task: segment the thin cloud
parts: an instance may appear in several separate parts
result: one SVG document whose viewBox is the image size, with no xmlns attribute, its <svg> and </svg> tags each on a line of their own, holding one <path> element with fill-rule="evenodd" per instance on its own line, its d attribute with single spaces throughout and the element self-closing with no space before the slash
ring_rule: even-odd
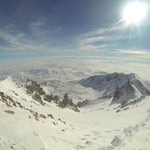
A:
<svg viewBox="0 0 150 150">
<path fill-rule="evenodd" d="M 129 54 L 137 54 L 141 55 L 148 54 L 148 52 L 141 50 L 119 50 L 118 53 Z"/>
<path fill-rule="evenodd" d="M 77 51 L 94 51 L 92 50 L 97 51 L 101 51 L 99 50 L 103 51 L 102 50 L 104 51 L 107 47 L 108 49 L 108 45 L 102 44 L 104 45 L 92 45 L 88 44 L 88 45 L 81 46 L 77 48 Z"/>
<path fill-rule="evenodd" d="M 33 51 L 45 52 L 58 51 L 56 47 L 54 49 L 53 45 L 52 47 L 53 43 L 48 36 L 50 35 L 51 31 L 46 29 L 46 22 L 44 21 L 39 20 L 34 22 L 33 22 L 28 26 L 30 32 L 19 31 L 16 25 L 12 24 L 8 25 L 1 30 L 0 31 L 0 43 L 1 41 L 0 47 L 0 51 L 15 52 L 14 54 L 20 52 L 22 53 L 25 52 L 27 53 Z M 57 32 L 61 30 L 63 29 L 60 27 L 55 27 L 55 31 L 53 32 Z"/>
<path fill-rule="evenodd" d="M 61 26 L 51 27 L 53 26 L 49 24 L 51 23 L 47 23 L 49 22 L 45 20 L 47 19 L 43 20 L 38 20 L 36 21 L 31 23 L 30 25 L 30 29 L 33 35 L 39 38 L 41 37 L 42 38 L 46 37 L 44 38 L 46 38 L 52 33 L 56 33 L 60 32 L 63 28 Z"/>
<path fill-rule="evenodd" d="M 33 27 L 40 27 L 44 25 L 45 25 L 45 21 L 37 20 L 39 21 L 32 22 L 31 25 Z"/>
<path fill-rule="evenodd" d="M 32 33 L 32 35 L 33 35 L 39 38 L 42 37 L 47 36 L 48 33 L 47 32 L 45 29 L 46 22 L 45 21 L 37 20 L 39 21 L 32 22 L 30 25 L 30 29 Z"/>
<path fill-rule="evenodd" d="M 125 36 L 111 35 L 105 35 L 103 36 L 91 37 L 83 39 L 84 40 L 80 40 L 80 43 L 83 44 L 88 44 L 98 42 L 107 42 L 117 40 L 125 39 L 127 37 Z"/>
<path fill-rule="evenodd" d="M 124 25 L 116 25 L 116 26 L 105 28 L 98 29 L 92 32 L 87 33 L 83 34 L 76 40 L 78 49 L 83 50 L 83 49 L 85 50 L 87 49 L 88 51 L 90 47 L 91 50 L 93 50 L 100 49 L 98 50 L 108 49 L 115 45 L 117 45 L 118 41 L 124 39 L 128 37 L 126 36 L 124 36 L 120 34 L 117 34 L 118 31 L 122 31 L 125 28 Z"/>
<path fill-rule="evenodd" d="M 150 59 L 150 52 L 149 52 L 145 50 L 135 50 L 131 49 L 125 50 L 121 49 L 123 50 L 118 50 L 117 53 L 117 55 L 120 55 L 120 57 L 125 57 L 129 59 L 143 61 L 149 61 Z"/>
<path fill-rule="evenodd" d="M 134 59 L 142 60 L 146 60 L 149 61 L 150 59 L 150 54 L 146 55 L 138 55 L 134 56 Z"/>
<path fill-rule="evenodd" d="M 91 32 L 86 33 L 80 36 L 80 38 L 93 37 L 93 36 L 104 35 L 109 34 L 116 31 L 122 31 L 126 28 L 125 25 L 121 24 L 119 25 L 115 25 L 112 27 L 101 28 Z"/>
<path fill-rule="evenodd" d="M 1 50 L 10 51 L 40 51 L 44 50 L 45 51 L 49 51 L 50 49 L 51 48 L 47 45 L 41 44 L 37 44 L 39 43 L 35 41 L 28 36 L 23 33 L 18 33 L 16 34 L 10 33 L 6 31 L 0 31 L 0 39 L 6 43 L 2 45 L 4 46 L 0 46 L 0 50 L 3 51 Z"/>
</svg>

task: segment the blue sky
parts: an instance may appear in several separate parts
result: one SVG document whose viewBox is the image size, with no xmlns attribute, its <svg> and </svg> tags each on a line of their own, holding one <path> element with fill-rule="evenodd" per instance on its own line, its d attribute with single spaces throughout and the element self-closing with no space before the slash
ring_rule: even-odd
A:
<svg viewBox="0 0 150 150">
<path fill-rule="evenodd" d="M 122 22 L 122 13 L 125 5 L 136 0 L 0 0 L 0 59 L 22 58 L 52 56 L 81 56 L 83 57 L 92 56 L 115 59 L 125 59 L 143 61 L 150 61 L 150 21 L 149 8 L 150 2 L 147 0 L 137 0 L 147 5 L 147 16 L 140 24 L 127 26 L 123 20 Z"/>
</svg>

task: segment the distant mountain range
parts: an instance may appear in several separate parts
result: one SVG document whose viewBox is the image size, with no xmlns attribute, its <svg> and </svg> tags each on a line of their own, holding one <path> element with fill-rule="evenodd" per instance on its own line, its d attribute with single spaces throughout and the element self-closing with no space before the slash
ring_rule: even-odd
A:
<svg viewBox="0 0 150 150">
<path fill-rule="evenodd" d="M 105 74 L 93 76 L 89 77 L 90 78 L 83 79 L 77 82 L 79 84 L 83 87 L 87 88 L 91 88 L 98 93 L 97 98 L 95 96 L 95 99 L 103 99 L 103 100 L 107 99 L 111 99 L 111 104 L 117 103 L 122 105 L 120 106 L 124 106 L 140 101 L 146 96 L 150 95 L 150 87 L 149 82 L 146 82 L 142 80 L 139 76 L 133 73 L 128 74 L 120 73 L 108 73 L 110 74 Z M 29 79 L 26 84 L 26 80 L 25 77 L 22 81 L 23 88 L 27 88 L 28 93 L 33 98 L 34 96 L 34 100 L 36 96 L 36 101 L 37 101 L 43 104 L 44 98 L 44 97 L 48 97 L 45 92 L 42 88 L 43 86 L 39 84 L 35 81 Z M 44 87 L 50 88 L 54 88 L 55 90 L 59 89 L 58 90 L 62 88 L 69 89 L 70 87 L 67 88 L 66 86 L 74 86 L 75 81 L 71 84 L 66 84 L 57 80 L 52 80 L 47 81 L 44 81 Z M 18 92 L 14 90 L 14 86 L 12 90 L 10 86 L 10 85 L 15 84 L 12 80 L 11 77 L 10 77 L 5 80 L 0 82 L 3 83 L 4 88 L 5 87 L 7 87 L 8 91 L 9 91 L 13 90 L 16 94 Z M 34 85 L 26 86 L 28 82 L 29 85 L 30 81 Z M 81 102 L 84 100 L 80 100 L 77 102 Z M 88 100 L 92 101 L 94 100 L 90 100 L 90 96 Z M 5 92 L 5 94 L 10 94 L 6 92 Z M 87 99 L 85 99 L 86 101 L 86 105 L 87 103 Z M 29 88 L 31 89 L 29 91 L 28 87 Z M 41 95 L 40 91 L 41 92 L 43 93 Z M 70 94 L 69 92 L 68 90 L 68 94 Z M 5 82 L 6 85 L 4 85 Z M 90 89 L 89 92 L 91 91 Z"/>
</svg>

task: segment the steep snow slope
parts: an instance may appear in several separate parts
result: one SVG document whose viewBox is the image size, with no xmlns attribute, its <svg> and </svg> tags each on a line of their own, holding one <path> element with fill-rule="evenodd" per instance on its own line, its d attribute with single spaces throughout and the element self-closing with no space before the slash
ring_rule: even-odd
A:
<svg viewBox="0 0 150 150">
<path fill-rule="evenodd" d="M 30 150 L 28 149 L 34 150 L 38 150 L 61 149 L 63 144 L 64 149 L 72 149 L 72 145 L 69 139 L 69 136 L 73 136 L 72 134 L 73 126 L 65 121 L 61 117 L 60 119 L 58 114 L 65 114 L 69 113 L 76 114 L 72 111 L 67 109 L 61 109 L 55 106 L 57 104 L 50 103 L 46 103 L 44 106 L 34 100 L 31 96 L 27 94 L 25 88 L 18 85 L 13 81 L 11 77 L 9 77 L 0 83 L 0 121 L 0 149 L 3 150 L 7 149 L 8 150 L 13 149 L 18 150 L 23 149 Z M 65 135 L 62 134 L 65 132 L 69 133 Z M 58 140 L 59 142 L 61 144 L 58 144 Z"/>
<path fill-rule="evenodd" d="M 84 79 L 79 82 L 82 86 L 94 88 L 93 89 L 98 91 L 103 95 L 99 98 L 103 99 L 108 98 L 113 98 L 112 103 L 119 103 L 123 104 L 128 103 L 129 99 L 130 101 L 135 100 L 141 99 L 144 97 L 148 95 L 150 95 L 150 87 L 144 82 L 135 74 L 131 73 L 130 74 L 118 73 L 111 73 L 111 74 L 95 76 L 90 77 L 86 79 Z"/>
</svg>

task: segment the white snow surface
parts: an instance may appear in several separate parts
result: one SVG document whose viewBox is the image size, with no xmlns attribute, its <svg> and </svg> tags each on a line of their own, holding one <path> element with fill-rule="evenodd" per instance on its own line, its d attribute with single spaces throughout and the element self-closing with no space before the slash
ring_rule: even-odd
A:
<svg viewBox="0 0 150 150">
<path fill-rule="evenodd" d="M 80 68 L 80 72 L 74 69 L 71 70 L 67 69 L 62 75 L 55 73 L 61 71 L 57 68 L 54 73 L 49 67 L 48 70 L 52 75 L 48 76 L 45 70 L 45 74 L 40 70 L 37 76 L 34 71 L 33 75 L 26 71 L 22 71 L 22 83 L 19 78 L 17 83 L 16 81 L 19 76 L 13 74 L 13 78 L 9 77 L 2 81 L 0 81 L 0 92 L 2 92 L 6 95 L 12 98 L 15 102 L 19 102 L 23 107 L 15 106 L 9 107 L 2 101 L 2 97 L 0 95 L 0 150 L 150 150 L 150 96 L 146 96 L 142 101 L 133 105 L 120 109 L 119 104 L 110 105 L 112 99 L 99 100 L 100 93 L 91 88 L 82 86 L 78 84 L 73 84 L 92 75 L 105 74 L 104 72 L 98 72 L 97 70 L 91 71 L 93 69 L 85 69 L 81 71 Z M 47 103 L 43 106 L 34 100 L 31 96 L 26 93 L 26 89 L 21 85 L 26 77 L 30 77 L 34 78 L 41 83 L 47 93 L 55 92 L 57 94 L 62 95 L 67 91 L 74 101 L 81 101 L 87 99 L 95 102 L 95 105 L 91 105 L 81 108 L 80 107 L 80 112 L 75 112 L 67 108 L 63 109 L 58 107 L 53 103 Z M 33 112 L 46 116 L 46 118 L 40 117 L 36 120 Z M 55 118 L 48 117 L 49 113 Z M 47 89 L 47 84 L 52 86 Z M 57 81 L 58 85 L 54 80 Z"/>
<path fill-rule="evenodd" d="M 124 150 L 129 149 L 149 149 L 150 145 L 150 132 L 149 128 L 150 122 L 150 97 L 146 97 L 143 101 L 133 106 L 129 107 L 129 109 L 120 111 L 121 112 L 116 113 L 117 105 L 113 106 L 109 106 L 109 99 L 98 104 L 82 108 L 80 113 L 74 112 L 72 110 L 59 108 L 52 103 L 42 106 L 37 103 L 28 95 L 26 93 L 24 88 L 19 86 L 14 83 L 10 77 L 0 83 L 0 87 L 1 91 L 12 97 L 16 101 L 20 102 L 24 106 L 39 113 L 41 113 L 45 115 L 50 114 L 54 115 L 54 119 L 48 118 L 41 118 L 37 121 L 29 111 L 22 109 L 18 107 L 7 107 L 4 103 L 0 102 L 0 142 L 0 150 L 9 150 L 13 149 L 18 150 L 22 149 L 29 150 L 48 150 L 59 149 L 78 150 L 82 149 L 89 150 L 99 150 L 120 149 Z M 10 110 L 14 112 L 14 114 L 10 114 L 5 112 L 6 110 Z M 65 124 L 58 119 L 65 121 Z"/>
</svg>

